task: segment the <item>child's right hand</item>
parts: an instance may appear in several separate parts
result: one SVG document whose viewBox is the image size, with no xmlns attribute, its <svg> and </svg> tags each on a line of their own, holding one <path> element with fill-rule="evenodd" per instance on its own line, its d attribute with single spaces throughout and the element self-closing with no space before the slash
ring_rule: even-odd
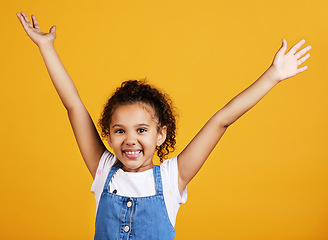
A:
<svg viewBox="0 0 328 240">
<path fill-rule="evenodd" d="M 41 46 L 49 44 L 53 44 L 56 37 L 56 26 L 52 26 L 49 31 L 49 33 L 45 33 L 41 31 L 36 18 L 33 14 L 32 17 L 33 26 L 31 23 L 28 18 L 24 12 L 22 12 L 16 14 L 20 21 L 23 27 L 27 34 L 36 45 Z"/>
<path fill-rule="evenodd" d="M 83 103 L 73 82 L 61 61 L 54 47 L 54 42 L 56 35 L 55 26 L 51 27 L 49 33 L 45 33 L 41 31 L 35 16 L 32 15 L 32 24 L 29 20 L 25 13 L 21 12 L 16 14 L 26 32 L 33 42 L 37 44 L 44 61 L 53 84 L 61 100 L 67 111 L 69 119 L 73 129 L 76 139 L 84 160 L 93 178 L 95 177 L 99 161 L 106 148 L 103 143 L 89 114 Z"/>
</svg>

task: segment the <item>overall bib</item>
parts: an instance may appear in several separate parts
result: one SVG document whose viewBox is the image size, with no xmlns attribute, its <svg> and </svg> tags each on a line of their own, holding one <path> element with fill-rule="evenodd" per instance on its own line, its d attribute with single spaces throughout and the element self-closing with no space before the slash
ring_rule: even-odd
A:
<svg viewBox="0 0 328 240">
<path fill-rule="evenodd" d="M 110 192 L 109 189 L 109 184 L 113 175 L 119 168 L 123 166 L 121 163 L 116 163 L 112 168 L 108 174 L 100 200 L 97 211 L 95 229 L 95 240 L 119 240 L 123 239 L 130 240 L 173 240 L 175 235 L 175 231 L 169 219 L 164 200 L 160 170 L 158 165 L 153 166 L 156 190 L 156 195 L 145 197 L 130 197 L 120 196 Z"/>
</svg>

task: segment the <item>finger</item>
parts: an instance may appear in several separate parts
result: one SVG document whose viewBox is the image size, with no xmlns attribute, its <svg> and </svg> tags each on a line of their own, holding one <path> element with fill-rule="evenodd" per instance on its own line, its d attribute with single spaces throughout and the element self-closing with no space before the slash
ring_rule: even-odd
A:
<svg viewBox="0 0 328 240">
<path fill-rule="evenodd" d="M 16 13 L 16 15 L 20 20 L 21 13 Z"/>
<path fill-rule="evenodd" d="M 56 33 L 56 26 L 52 26 L 49 31 L 49 33 Z"/>
<path fill-rule="evenodd" d="M 40 29 L 38 22 L 35 16 L 33 15 L 32 14 L 33 27 L 37 29 Z"/>
<path fill-rule="evenodd" d="M 282 44 L 280 48 L 276 54 L 277 55 L 284 55 L 287 49 L 287 43 L 285 39 L 282 39 Z"/>
<path fill-rule="evenodd" d="M 282 39 L 282 44 L 281 49 L 282 49 L 286 50 L 287 48 L 287 43 L 285 39 Z"/>
<path fill-rule="evenodd" d="M 306 70 L 306 69 L 309 67 L 305 66 L 299 69 L 297 69 L 297 74 L 302 72 Z"/>
<path fill-rule="evenodd" d="M 23 11 L 21 14 L 23 17 L 26 23 L 30 26 L 32 26 L 32 25 L 29 20 L 29 19 L 25 13 Z"/>
<path fill-rule="evenodd" d="M 289 53 L 295 54 L 298 49 L 305 43 L 305 40 L 304 39 L 300 41 L 293 46 L 288 52 Z"/>
<path fill-rule="evenodd" d="M 16 15 L 18 18 L 21 24 L 23 25 L 24 20 L 25 21 L 22 15 L 20 14 L 22 13 L 16 13 Z"/>
<path fill-rule="evenodd" d="M 296 64 L 300 65 L 306 61 L 310 56 L 309 52 L 308 54 L 307 54 L 296 62 L 298 63 Z"/>
<path fill-rule="evenodd" d="M 25 20 L 23 15 L 20 13 L 18 13 L 16 14 L 19 20 L 25 31 L 27 31 L 28 27 L 28 25 Z"/>
<path fill-rule="evenodd" d="M 309 51 L 312 47 L 310 45 L 306 47 L 295 54 L 295 56 L 297 59 L 304 55 L 305 53 Z"/>
</svg>

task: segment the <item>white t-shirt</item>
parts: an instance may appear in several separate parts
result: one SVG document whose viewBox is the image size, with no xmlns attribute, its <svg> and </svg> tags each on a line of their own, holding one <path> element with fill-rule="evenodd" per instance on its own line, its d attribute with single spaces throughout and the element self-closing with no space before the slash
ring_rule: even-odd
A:
<svg viewBox="0 0 328 240">
<path fill-rule="evenodd" d="M 117 195 L 133 197 L 142 197 L 155 195 L 156 191 L 155 182 L 152 169 L 142 172 L 125 172 L 121 169 L 118 169 L 111 179 L 109 186 L 112 193 L 114 190 Z M 163 161 L 160 167 L 163 189 L 163 193 L 166 206 L 172 226 L 175 226 L 175 223 L 178 210 L 181 204 L 186 202 L 187 198 L 187 194 L 186 187 L 183 191 L 181 195 L 180 195 L 178 187 L 178 174 L 177 157 Z M 106 150 L 103 154 L 100 160 L 94 181 L 91 187 L 91 192 L 95 194 L 96 203 L 98 208 L 98 206 L 109 171 L 116 162 L 116 156 Z"/>
</svg>

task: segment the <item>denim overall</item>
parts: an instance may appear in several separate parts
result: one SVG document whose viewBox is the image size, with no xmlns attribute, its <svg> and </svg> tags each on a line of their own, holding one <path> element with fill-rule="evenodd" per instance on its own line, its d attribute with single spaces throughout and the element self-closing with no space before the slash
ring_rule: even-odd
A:
<svg viewBox="0 0 328 240">
<path fill-rule="evenodd" d="M 113 166 L 108 175 L 99 203 L 97 212 L 95 230 L 95 240 L 119 240 L 123 239 L 132 240 L 173 240 L 175 235 L 175 231 L 169 219 L 164 200 L 161 177 L 160 171 L 160 167 L 155 164 L 153 168 L 156 188 L 156 195 L 145 197 L 130 197 L 120 196 L 110 192 L 109 189 L 109 184 L 113 175 L 119 168 L 123 166 L 120 162 Z"/>
</svg>

